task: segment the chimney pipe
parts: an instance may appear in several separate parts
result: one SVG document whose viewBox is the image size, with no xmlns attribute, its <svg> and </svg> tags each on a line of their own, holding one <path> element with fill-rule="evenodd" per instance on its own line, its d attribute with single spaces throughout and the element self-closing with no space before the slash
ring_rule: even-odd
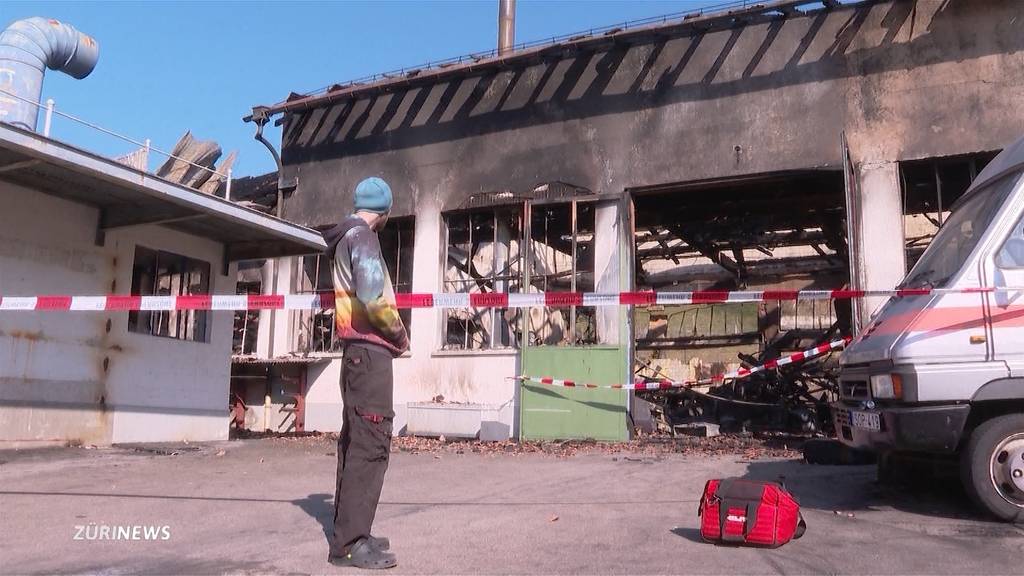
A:
<svg viewBox="0 0 1024 576">
<path fill-rule="evenodd" d="M 498 37 L 498 52 L 499 56 L 503 56 L 512 52 L 515 42 L 515 0 L 499 0 Z"/>
<path fill-rule="evenodd" d="M 34 102 L 39 102 L 45 68 L 64 72 L 77 79 L 86 78 L 97 64 L 99 47 L 94 39 L 70 26 L 53 19 L 33 17 L 13 22 L 0 33 L 0 90 Z M 0 120 L 28 130 L 36 130 L 39 110 L 37 106 L 0 92 Z"/>
</svg>

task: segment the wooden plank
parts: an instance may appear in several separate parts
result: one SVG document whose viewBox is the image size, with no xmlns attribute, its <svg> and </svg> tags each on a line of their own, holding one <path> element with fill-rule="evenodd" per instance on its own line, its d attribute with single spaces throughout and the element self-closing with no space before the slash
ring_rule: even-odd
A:
<svg viewBox="0 0 1024 576">
<path fill-rule="evenodd" d="M 734 335 L 686 337 L 659 339 L 638 339 L 636 345 L 638 350 L 651 349 L 679 349 L 702 348 L 714 348 L 757 343 L 760 338 L 760 333 L 754 332 Z"/>
<path fill-rule="evenodd" d="M 178 158 L 170 158 L 161 166 L 157 169 L 156 174 L 167 180 L 195 188 L 201 187 L 213 174 L 203 167 L 212 169 L 221 155 L 221 148 L 215 142 L 196 140 L 190 132 L 186 132 L 178 141 L 172 151 L 172 155 Z"/>
<path fill-rule="evenodd" d="M 741 332 L 754 332 L 758 330 L 758 322 L 760 305 L 757 303 L 751 303 L 746 308 L 742 323 Z"/>
<path fill-rule="evenodd" d="M 711 311 L 709 307 L 702 307 L 697 310 L 694 332 L 694 336 L 707 335 L 710 333 L 711 316 Z"/>
<path fill-rule="evenodd" d="M 232 168 L 237 156 L 237 151 L 231 151 L 216 169 L 219 174 L 213 175 L 203 184 L 198 188 L 203 192 L 216 195 L 221 189 L 226 187 L 226 176 Z"/>
</svg>

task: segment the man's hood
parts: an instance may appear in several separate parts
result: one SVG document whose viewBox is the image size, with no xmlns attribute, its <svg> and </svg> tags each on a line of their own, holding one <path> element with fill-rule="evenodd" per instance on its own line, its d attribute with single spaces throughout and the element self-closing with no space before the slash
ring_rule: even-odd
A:
<svg viewBox="0 0 1024 576">
<path fill-rule="evenodd" d="M 324 254 L 329 258 L 334 259 L 338 244 L 345 235 L 353 229 L 362 227 L 369 228 L 368 224 L 361 218 L 355 215 L 351 215 L 341 222 L 323 232 L 323 236 L 327 245 Z"/>
</svg>

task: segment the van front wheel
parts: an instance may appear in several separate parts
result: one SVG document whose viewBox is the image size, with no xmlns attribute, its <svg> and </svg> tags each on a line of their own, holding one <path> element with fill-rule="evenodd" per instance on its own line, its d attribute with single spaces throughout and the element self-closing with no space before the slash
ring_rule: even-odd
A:
<svg viewBox="0 0 1024 576">
<path fill-rule="evenodd" d="M 966 491 L 975 503 L 996 517 L 1006 521 L 1024 524 L 1024 414 L 1014 414 L 999 417 L 986 421 L 972 432 L 962 457 L 961 470 Z"/>
</svg>

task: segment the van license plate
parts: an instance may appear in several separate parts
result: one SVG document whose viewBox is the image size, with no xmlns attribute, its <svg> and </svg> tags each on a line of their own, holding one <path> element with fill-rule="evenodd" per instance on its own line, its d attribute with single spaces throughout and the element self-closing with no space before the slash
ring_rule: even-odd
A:
<svg viewBox="0 0 1024 576">
<path fill-rule="evenodd" d="M 880 424 L 880 417 L 877 413 L 853 411 L 851 413 L 851 421 L 853 426 L 857 428 L 879 431 L 881 427 Z"/>
</svg>

